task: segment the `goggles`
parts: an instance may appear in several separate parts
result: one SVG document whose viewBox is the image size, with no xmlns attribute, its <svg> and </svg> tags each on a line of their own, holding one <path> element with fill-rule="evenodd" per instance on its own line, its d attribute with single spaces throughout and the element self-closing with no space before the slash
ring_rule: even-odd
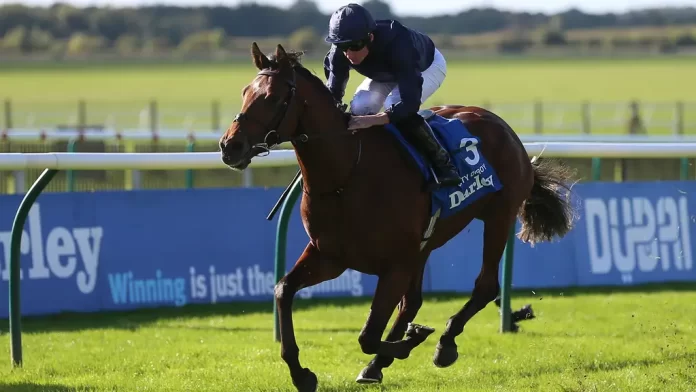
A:
<svg viewBox="0 0 696 392">
<path fill-rule="evenodd" d="M 357 51 L 361 50 L 366 46 L 369 41 L 367 38 L 365 39 L 335 44 L 338 49 L 344 52 L 349 51 L 347 50 L 353 51 Z"/>
</svg>

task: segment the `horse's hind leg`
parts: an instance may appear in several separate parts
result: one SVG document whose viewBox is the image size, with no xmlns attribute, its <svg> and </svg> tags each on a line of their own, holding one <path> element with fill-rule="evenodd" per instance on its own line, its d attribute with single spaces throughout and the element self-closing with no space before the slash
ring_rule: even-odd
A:
<svg viewBox="0 0 696 392">
<path fill-rule="evenodd" d="M 461 309 L 448 320 L 446 327 L 437 345 L 433 361 L 437 367 L 446 367 L 452 365 L 456 360 L 458 356 L 455 338 L 462 333 L 465 325 L 472 317 L 497 297 L 500 288 L 498 280 L 499 265 L 501 257 L 504 251 L 510 228 L 516 218 L 516 211 L 511 211 L 502 207 L 484 221 L 483 246 L 483 258 L 481 270 L 476 280 L 471 297 Z"/>
<path fill-rule="evenodd" d="M 531 304 L 528 304 L 516 311 L 511 311 L 512 332 L 516 332 L 520 329 L 517 323 L 522 321 L 534 319 L 536 317 L 532 308 Z M 499 313 L 502 313 L 502 306 L 501 302 L 502 298 L 499 294 L 494 301 L 495 305 L 499 308 Z"/>
<path fill-rule="evenodd" d="M 299 348 L 295 340 L 292 315 L 292 305 L 295 294 L 301 289 L 338 277 L 346 269 L 321 258 L 320 252 L 310 243 L 306 248 L 291 271 L 281 279 L 275 287 L 275 297 L 278 310 L 281 344 L 281 357 L 288 365 L 293 383 L 300 392 L 311 391 L 316 391 L 317 385 L 317 376 L 306 368 L 302 368 L 299 361 Z"/>
<path fill-rule="evenodd" d="M 427 261 L 427 256 L 426 254 L 421 272 L 413 277 L 406 292 L 398 306 L 398 313 L 390 331 L 385 340 L 393 342 L 402 339 L 407 330 L 408 324 L 414 320 L 422 304 L 422 282 L 425 265 L 425 261 Z M 376 355 L 360 373 L 355 381 L 364 384 L 381 382 L 383 377 L 382 373 L 382 369 L 390 366 L 395 358 L 381 355 Z"/>
<path fill-rule="evenodd" d="M 423 342 L 434 330 L 423 326 L 417 326 L 407 333 L 407 339 L 395 341 L 381 341 L 381 337 L 394 310 L 401 298 L 406 292 L 411 280 L 416 273 L 396 267 L 388 273 L 379 278 L 369 315 L 358 339 L 362 350 L 366 354 L 377 354 L 381 356 L 404 359 L 410 355 L 411 350 Z"/>
</svg>

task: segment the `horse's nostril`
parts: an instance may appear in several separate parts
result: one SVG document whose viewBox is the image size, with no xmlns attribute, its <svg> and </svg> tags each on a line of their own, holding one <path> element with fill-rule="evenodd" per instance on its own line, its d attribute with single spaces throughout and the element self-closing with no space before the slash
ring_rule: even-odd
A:
<svg viewBox="0 0 696 392">
<path fill-rule="evenodd" d="M 236 152 L 243 151 L 245 146 L 244 143 L 237 141 L 230 141 L 232 142 L 228 143 L 226 147 L 227 147 L 228 151 L 232 152 Z"/>
</svg>

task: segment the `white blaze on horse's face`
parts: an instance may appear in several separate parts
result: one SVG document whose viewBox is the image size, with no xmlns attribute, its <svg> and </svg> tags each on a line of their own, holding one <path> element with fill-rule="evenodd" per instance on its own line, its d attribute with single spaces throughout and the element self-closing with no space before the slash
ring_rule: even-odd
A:
<svg viewBox="0 0 696 392">
<path fill-rule="evenodd" d="M 266 95 L 266 92 L 262 85 L 262 79 L 258 76 L 254 81 L 245 87 L 242 93 L 242 103 L 241 110 L 244 112 L 248 111 L 250 106 L 253 105 L 256 100 L 259 99 L 259 96 Z"/>
<path fill-rule="evenodd" d="M 252 98 L 254 98 L 260 94 L 262 92 L 266 93 L 264 92 L 262 88 L 261 83 L 262 82 L 261 77 L 257 77 L 252 83 L 250 87 L 253 93 Z"/>
<path fill-rule="evenodd" d="M 248 154 L 253 145 L 262 141 L 264 133 L 268 114 L 267 108 L 269 100 L 268 91 L 269 89 L 263 78 L 259 77 L 253 81 L 242 89 L 242 102 L 241 111 L 247 120 L 245 121 L 234 121 L 220 139 L 220 146 L 223 162 L 232 168 L 242 170 L 249 164 L 252 157 Z"/>
</svg>

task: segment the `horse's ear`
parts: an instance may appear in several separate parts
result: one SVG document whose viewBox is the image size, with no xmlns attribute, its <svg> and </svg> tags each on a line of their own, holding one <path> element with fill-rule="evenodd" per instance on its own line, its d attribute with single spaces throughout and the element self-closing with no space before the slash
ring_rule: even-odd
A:
<svg viewBox="0 0 696 392">
<path fill-rule="evenodd" d="M 254 63 L 259 70 L 265 69 L 270 67 L 270 60 L 260 50 L 256 42 L 253 42 L 251 49 L 252 58 Z"/>
<path fill-rule="evenodd" d="M 287 60 L 287 54 L 283 47 L 279 44 L 277 44 L 275 55 L 276 59 L 280 62 Z"/>
</svg>

